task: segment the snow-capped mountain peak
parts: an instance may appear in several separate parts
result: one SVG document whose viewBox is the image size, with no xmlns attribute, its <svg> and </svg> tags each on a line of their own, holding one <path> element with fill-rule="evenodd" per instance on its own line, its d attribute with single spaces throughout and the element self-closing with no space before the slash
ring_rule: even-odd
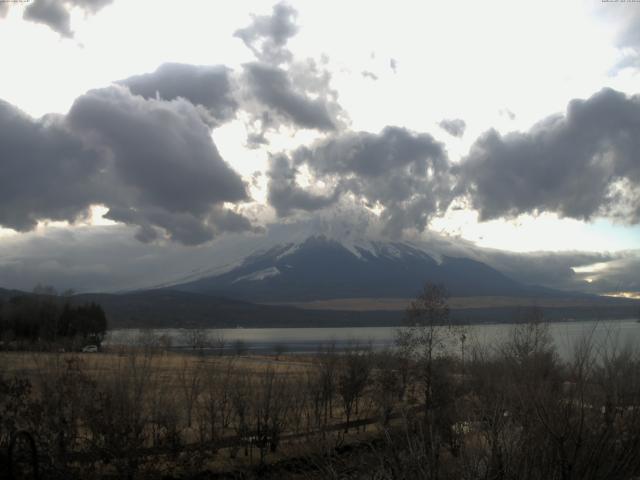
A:
<svg viewBox="0 0 640 480">
<path fill-rule="evenodd" d="M 407 242 L 357 241 L 340 241 L 324 236 L 311 236 L 300 242 L 292 242 L 275 246 L 249 255 L 235 268 L 220 274 L 208 276 L 173 287 L 182 290 L 223 295 L 253 301 L 297 301 L 357 297 L 413 297 L 425 282 L 441 283 L 454 295 L 523 295 L 526 291 L 525 287 L 486 265 L 471 259 L 442 256 L 436 258 L 423 248 Z"/>
</svg>

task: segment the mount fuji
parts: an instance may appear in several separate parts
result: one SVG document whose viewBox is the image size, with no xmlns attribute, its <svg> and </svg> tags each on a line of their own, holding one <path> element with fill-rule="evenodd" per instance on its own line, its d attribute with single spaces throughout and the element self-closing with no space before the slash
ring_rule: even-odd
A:
<svg viewBox="0 0 640 480">
<path fill-rule="evenodd" d="M 347 243 L 323 236 L 312 236 L 300 242 L 282 244 L 251 254 L 238 264 L 223 272 L 171 286 L 172 290 L 204 294 L 213 294 L 253 302 L 301 302 L 331 299 L 358 298 L 414 298 L 426 281 L 444 285 L 450 295 L 458 297 L 481 296 L 553 296 L 561 293 L 550 289 L 525 285 L 476 260 L 439 255 L 417 245 L 406 242 L 386 242 L 365 241 L 357 243 Z"/>
<path fill-rule="evenodd" d="M 426 281 L 444 285 L 451 297 L 450 302 L 452 318 L 469 323 L 517 321 L 531 305 L 541 306 L 547 319 L 592 318 L 596 315 L 608 318 L 631 318 L 638 308 L 636 301 L 560 291 L 519 282 L 482 262 L 464 255 L 446 254 L 438 244 L 370 241 L 348 242 L 325 236 L 310 236 L 296 242 L 282 243 L 254 253 L 229 266 L 203 265 L 203 270 L 190 272 L 188 277 L 152 288 L 112 294 L 101 293 L 75 295 L 74 302 L 94 301 L 103 305 L 112 325 L 118 327 L 153 327 L 162 328 L 195 326 L 212 327 L 293 327 L 386 326 L 400 324 L 408 301 L 417 295 Z"/>
</svg>

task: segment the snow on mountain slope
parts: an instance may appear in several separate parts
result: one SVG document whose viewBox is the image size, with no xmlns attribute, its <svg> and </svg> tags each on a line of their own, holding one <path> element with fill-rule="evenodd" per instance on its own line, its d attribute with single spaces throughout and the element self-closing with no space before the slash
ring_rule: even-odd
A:
<svg viewBox="0 0 640 480">
<path fill-rule="evenodd" d="M 277 267 L 270 267 L 265 269 L 254 272 L 250 274 L 241 276 L 234 280 L 232 283 L 235 283 L 243 281 L 258 281 L 263 280 L 270 277 L 275 276 L 281 274 Z"/>
<path fill-rule="evenodd" d="M 210 275 L 172 287 L 180 290 L 221 295 L 257 302 L 302 301 L 338 298 L 363 297 L 413 297 L 425 282 L 443 283 L 452 295 L 461 296 L 500 295 L 526 295 L 529 289 L 485 264 L 472 259 L 433 255 L 416 245 L 403 242 L 378 242 L 374 241 L 342 242 L 322 236 L 312 236 L 303 241 L 283 244 L 251 254 L 235 268 L 219 274 Z"/>
</svg>

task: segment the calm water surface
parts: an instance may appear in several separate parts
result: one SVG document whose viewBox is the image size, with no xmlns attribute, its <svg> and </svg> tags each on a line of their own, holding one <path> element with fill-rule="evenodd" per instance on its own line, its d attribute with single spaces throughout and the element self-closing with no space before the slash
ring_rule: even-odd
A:
<svg viewBox="0 0 640 480">
<path fill-rule="evenodd" d="M 211 341 L 220 338 L 224 338 L 225 350 L 232 351 L 236 342 L 241 341 L 248 350 L 255 353 L 271 353 L 281 344 L 290 353 L 313 352 L 325 345 L 334 344 L 339 348 L 344 348 L 354 343 L 371 345 L 375 350 L 393 346 L 397 327 L 346 327 L 344 328 L 263 328 L 207 329 L 203 331 Z M 550 324 L 550 332 L 560 355 L 565 358 L 569 357 L 577 342 L 587 337 L 591 338 L 596 347 L 627 346 L 636 348 L 640 346 L 640 324 L 636 319 L 620 320 L 582 321 L 555 323 Z M 134 345 L 140 343 L 151 336 L 158 337 L 165 335 L 171 339 L 171 346 L 178 349 L 189 347 L 188 329 L 155 329 L 142 331 L 137 329 L 117 329 L 109 331 L 106 341 L 107 345 Z M 484 324 L 466 327 L 466 346 L 470 347 L 475 344 L 492 347 L 497 346 L 508 337 L 514 326 L 510 324 Z M 459 347 L 459 341 L 453 344 L 452 348 Z"/>
</svg>

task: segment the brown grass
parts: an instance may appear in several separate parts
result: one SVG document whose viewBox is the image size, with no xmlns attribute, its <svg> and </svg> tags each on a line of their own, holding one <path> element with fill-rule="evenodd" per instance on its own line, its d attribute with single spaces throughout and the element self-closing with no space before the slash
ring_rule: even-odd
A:
<svg viewBox="0 0 640 480">
<path fill-rule="evenodd" d="M 450 308 L 455 309 L 491 308 L 510 307 L 530 307 L 534 305 L 540 307 L 595 307 L 625 302 L 629 299 L 618 299 L 611 297 L 594 299 L 590 298 L 576 298 L 572 297 L 552 298 L 486 296 L 477 296 L 473 297 L 451 297 L 448 302 Z M 320 300 L 305 302 L 270 303 L 274 305 L 283 305 L 312 310 L 366 311 L 405 311 L 412 299 L 406 298 L 343 298 L 339 299 Z"/>
<path fill-rule="evenodd" d="M 251 376 L 259 376 L 269 369 L 275 370 L 279 375 L 287 375 L 294 376 L 303 375 L 312 365 L 310 360 L 305 361 L 304 357 L 294 357 L 280 356 L 279 361 L 271 356 L 206 356 L 197 354 L 168 352 L 164 352 L 150 356 L 150 363 L 151 373 L 159 376 L 166 381 L 172 383 L 187 363 L 190 368 L 203 367 L 208 370 L 222 370 L 227 368 L 228 363 L 232 362 L 235 369 Z M 47 371 L 58 366 L 62 366 L 72 359 L 79 359 L 82 365 L 83 372 L 94 378 L 98 379 L 103 375 L 119 371 L 125 361 L 132 352 L 123 351 L 117 352 L 85 353 L 14 352 L 0 352 L 0 373 L 8 377 L 20 377 L 33 378 L 47 373 Z"/>
</svg>

